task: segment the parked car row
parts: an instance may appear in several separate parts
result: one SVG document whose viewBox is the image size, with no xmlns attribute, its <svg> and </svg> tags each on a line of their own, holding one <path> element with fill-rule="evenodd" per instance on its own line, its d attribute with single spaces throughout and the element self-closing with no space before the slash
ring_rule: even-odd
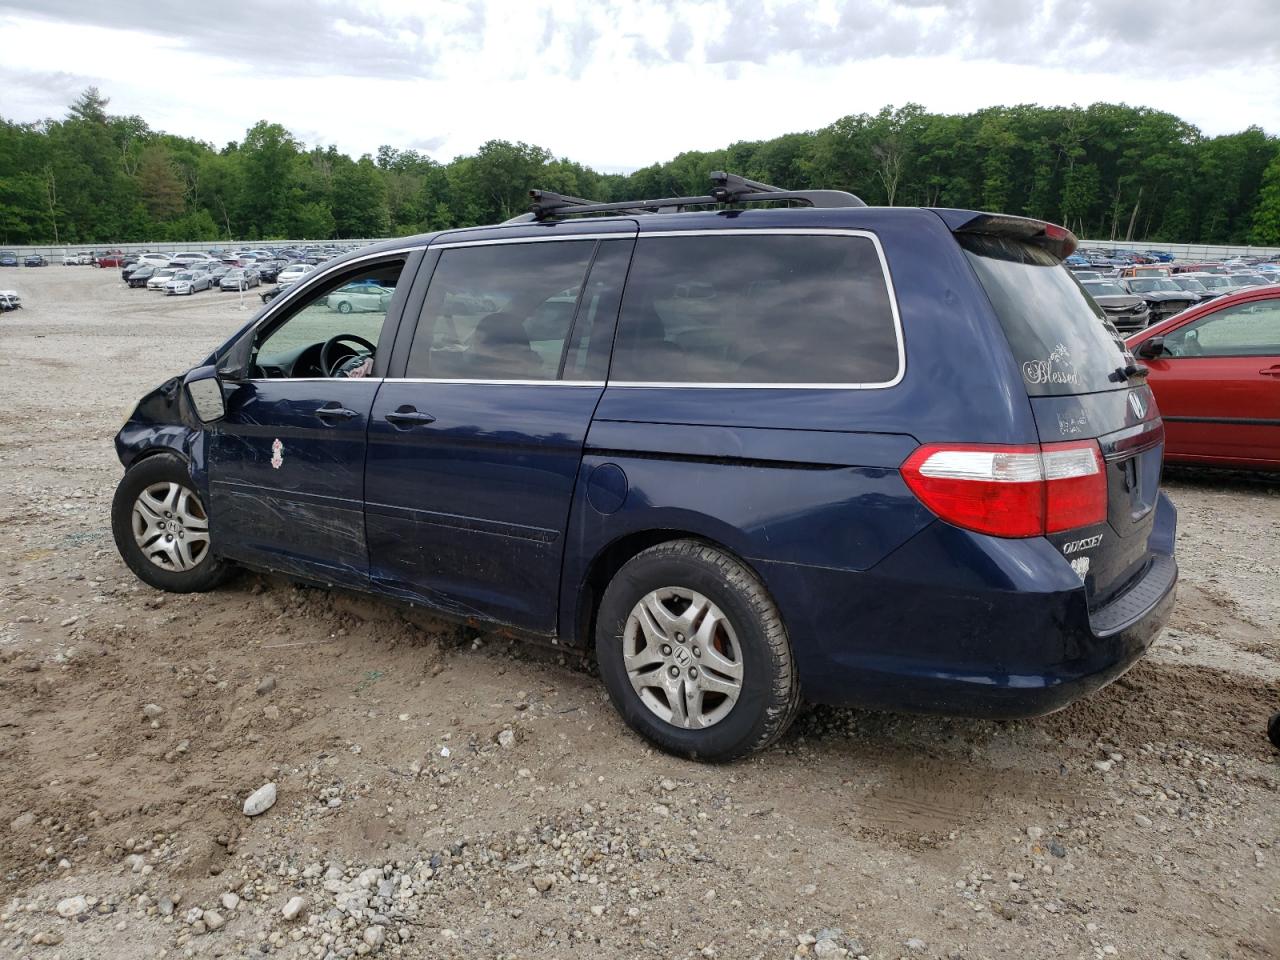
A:
<svg viewBox="0 0 1280 960">
<path fill-rule="evenodd" d="M 0 267 L 17 267 L 20 263 L 27 267 L 40 267 L 49 265 L 47 259 L 40 254 L 32 253 L 21 259 L 16 252 L 9 250 L 0 250 Z"/>
<path fill-rule="evenodd" d="M 243 266 L 229 260 L 206 259 L 199 257 L 170 258 L 162 264 L 157 257 L 145 256 L 122 268 L 121 276 L 129 287 L 142 287 L 185 295 L 214 287 L 224 290 L 245 290 L 265 282 L 294 282 L 315 267 L 304 263 L 282 264 L 275 260 L 259 262 L 249 261 Z"/>
<path fill-rule="evenodd" d="M 1280 263 L 1262 260 L 1250 267 L 1238 263 L 1154 264 L 1129 263 L 1123 266 L 1095 267 L 1088 259 L 1073 255 L 1065 263 L 1118 329 L 1123 332 L 1132 333 L 1225 295 L 1242 290 L 1280 285 Z"/>
</svg>

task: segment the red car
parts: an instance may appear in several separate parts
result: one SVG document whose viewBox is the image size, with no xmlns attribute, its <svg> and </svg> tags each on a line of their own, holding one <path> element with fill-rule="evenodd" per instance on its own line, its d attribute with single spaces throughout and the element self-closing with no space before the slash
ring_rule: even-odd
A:
<svg viewBox="0 0 1280 960">
<path fill-rule="evenodd" d="M 110 251 L 99 255 L 95 259 L 96 266 L 104 268 L 117 267 L 122 267 L 128 255 L 121 251 Z"/>
<path fill-rule="evenodd" d="M 1194 307 L 1128 337 L 1127 345 L 1149 370 L 1148 383 L 1154 392 L 1166 427 L 1165 459 L 1170 462 L 1280 471 L 1280 286 L 1246 289 Z"/>
</svg>

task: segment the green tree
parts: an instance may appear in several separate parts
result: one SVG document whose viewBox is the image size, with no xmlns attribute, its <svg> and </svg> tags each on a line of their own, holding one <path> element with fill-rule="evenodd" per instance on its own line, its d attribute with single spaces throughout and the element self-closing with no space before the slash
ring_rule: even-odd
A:
<svg viewBox="0 0 1280 960">
<path fill-rule="evenodd" d="M 152 143 L 142 150 L 139 158 L 137 177 L 139 195 L 152 219 L 158 221 L 168 221 L 180 216 L 185 209 L 184 186 L 178 175 L 172 156 L 164 146 Z"/>
<path fill-rule="evenodd" d="M 332 209 L 334 225 L 339 237 L 373 238 L 385 235 L 389 225 L 385 186 L 372 160 L 366 155 L 354 164 L 347 164 L 333 176 Z"/>
<path fill-rule="evenodd" d="M 1280 245 L 1280 154 L 1276 155 L 1265 171 L 1256 207 L 1254 211 L 1250 239 L 1250 243 L 1269 246 Z"/>
</svg>

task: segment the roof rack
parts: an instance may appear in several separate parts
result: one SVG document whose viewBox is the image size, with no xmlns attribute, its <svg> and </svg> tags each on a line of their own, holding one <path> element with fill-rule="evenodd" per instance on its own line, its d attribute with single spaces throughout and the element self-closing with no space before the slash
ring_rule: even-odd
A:
<svg viewBox="0 0 1280 960">
<path fill-rule="evenodd" d="M 532 203 L 530 213 L 506 222 L 542 221 L 553 217 L 595 213 L 639 213 L 682 212 L 686 207 L 791 200 L 814 208 L 845 208 L 867 206 L 859 197 L 843 191 L 827 190 L 790 191 L 721 171 L 715 171 L 710 176 L 712 188 L 708 195 L 645 200 L 633 200 L 605 203 L 595 202 L 536 189 L 529 191 Z"/>
</svg>

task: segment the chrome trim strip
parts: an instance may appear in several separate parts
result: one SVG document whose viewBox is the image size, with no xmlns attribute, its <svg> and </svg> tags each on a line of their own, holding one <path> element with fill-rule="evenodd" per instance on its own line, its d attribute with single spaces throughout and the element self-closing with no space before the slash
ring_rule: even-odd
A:
<svg viewBox="0 0 1280 960">
<path fill-rule="evenodd" d="M 901 379 L 901 375 L 892 382 L 862 384 L 850 383 L 796 382 L 772 383 L 710 383 L 663 381 L 609 381 L 607 386 L 621 388 L 678 388 L 756 390 L 756 389 L 787 390 L 847 390 L 882 389 L 896 385 Z"/>
<path fill-rule="evenodd" d="M 239 382 L 262 383 L 281 383 L 314 382 L 337 383 L 381 383 L 385 379 L 380 377 L 360 377 L 352 378 L 344 377 L 340 378 L 330 377 L 267 377 L 265 378 L 249 378 L 245 381 L 235 381 Z"/>
<path fill-rule="evenodd" d="M 584 240 L 634 239 L 636 235 L 635 231 L 594 234 L 567 234 L 559 235 L 515 237 L 439 243 L 434 243 L 425 249 L 439 250 L 463 247 L 503 245 L 538 242 Z"/>
<path fill-rule="evenodd" d="M 886 389 L 897 385 L 904 379 L 906 364 L 904 338 L 895 287 L 879 237 L 869 230 L 811 227 L 790 228 L 744 228 L 653 231 L 640 233 L 568 234 L 557 236 L 516 237 L 434 244 L 427 247 L 408 247 L 366 255 L 308 274 L 305 282 L 272 301 L 263 315 L 254 324 L 255 329 L 268 319 L 282 298 L 288 300 L 301 288 L 310 286 L 313 279 L 333 270 L 366 260 L 408 254 L 418 249 L 435 250 L 461 247 L 572 240 L 639 239 L 654 237 L 785 235 L 848 236 L 867 238 L 872 242 L 882 269 L 894 323 L 898 358 L 898 373 L 890 381 L 871 383 L 712 383 L 665 381 L 588 381 L 538 380 L 481 380 L 414 378 L 355 378 L 366 380 L 380 379 L 384 382 L 459 383 L 523 385 L 548 385 L 635 388 L 652 388 L 804 390 L 855 390 Z M 327 381 L 346 378 L 267 378 L 250 382 L 277 382 L 281 379 Z"/>
<path fill-rule="evenodd" d="M 414 383 L 459 384 L 514 385 L 543 386 L 606 387 L 605 381 L 547 380 L 521 379 L 472 379 L 450 378 L 389 378 L 383 378 L 384 383 Z"/>
</svg>

